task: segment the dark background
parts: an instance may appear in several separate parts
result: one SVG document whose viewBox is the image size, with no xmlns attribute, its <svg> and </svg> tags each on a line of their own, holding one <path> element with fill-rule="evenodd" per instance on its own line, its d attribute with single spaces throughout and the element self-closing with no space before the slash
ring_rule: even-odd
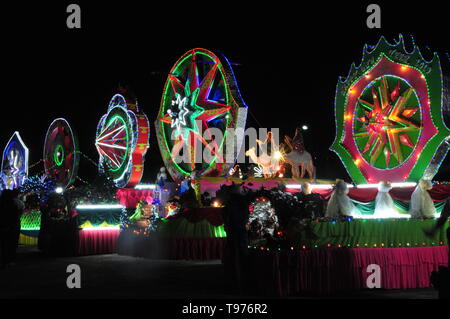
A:
<svg viewBox="0 0 450 319">
<path fill-rule="evenodd" d="M 82 7 L 82 29 L 67 29 L 66 24 L 68 2 L 50 4 L 41 0 L 32 4 L 18 3 L 2 9 L 2 74 L 3 80 L 0 131 L 0 150 L 4 147 L 14 131 L 18 130 L 30 150 L 30 165 L 41 159 L 46 131 L 53 118 L 65 117 L 78 134 L 81 151 L 96 161 L 98 157 L 94 145 L 96 127 L 118 85 L 125 85 L 131 88 L 151 123 L 152 129 L 143 182 L 152 182 L 162 162 L 153 127 L 167 74 L 174 63 L 188 49 L 199 47 L 223 52 L 231 62 L 240 64 L 233 67 L 243 97 L 250 110 L 247 127 L 279 127 L 282 134 L 292 135 L 296 126 L 306 124 L 310 127 L 304 135 L 307 150 L 315 157 L 318 177 L 327 179 L 342 178 L 349 179 L 341 162 L 329 148 L 334 139 L 335 131 L 333 108 L 337 76 L 346 76 L 352 62 L 359 64 L 364 44 L 376 44 L 382 34 L 392 41 L 401 33 L 410 41 L 412 35 L 426 58 L 431 56 L 431 50 L 439 52 L 442 62 L 450 50 L 448 11 L 440 2 L 425 1 L 419 5 L 403 3 L 397 5 L 378 2 L 382 13 L 382 29 L 370 29 L 366 28 L 366 7 L 370 2 L 358 1 L 353 3 L 341 1 L 333 5 L 318 1 L 306 5 L 304 1 L 288 2 L 214 2 L 192 1 L 185 3 L 148 1 L 130 2 L 75 1 Z M 89 182 L 96 176 L 96 167 L 82 158 L 78 175 Z M 447 158 L 435 179 L 448 180 L 450 166 Z M 43 170 L 40 164 L 29 172 L 34 174 Z M 447 60 L 443 71 L 450 74 Z"/>
</svg>

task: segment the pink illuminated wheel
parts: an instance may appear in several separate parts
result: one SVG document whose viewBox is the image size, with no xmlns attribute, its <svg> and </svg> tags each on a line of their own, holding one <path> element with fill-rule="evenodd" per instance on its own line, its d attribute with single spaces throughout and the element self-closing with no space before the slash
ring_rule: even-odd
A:
<svg viewBox="0 0 450 319">
<path fill-rule="evenodd" d="M 61 117 L 53 121 L 49 127 L 46 136 L 44 144 L 44 152 L 43 156 L 45 172 L 48 178 L 56 181 L 56 185 L 61 187 L 66 188 L 74 182 L 77 175 L 79 161 L 78 144 L 77 137 L 67 121 Z"/>
</svg>

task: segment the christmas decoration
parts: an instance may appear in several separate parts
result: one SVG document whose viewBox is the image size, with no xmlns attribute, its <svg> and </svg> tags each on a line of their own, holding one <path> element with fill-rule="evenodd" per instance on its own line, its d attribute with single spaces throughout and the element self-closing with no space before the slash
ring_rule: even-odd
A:
<svg viewBox="0 0 450 319">
<path fill-rule="evenodd" d="M 357 214 L 357 210 L 355 206 L 348 196 L 348 192 L 349 192 L 347 184 L 343 181 L 339 180 L 336 184 L 335 188 L 328 202 L 328 203 L 325 215 L 326 217 L 347 216 L 354 216 Z"/>
<path fill-rule="evenodd" d="M 37 209 L 39 206 L 39 202 L 41 201 L 45 202 L 50 194 L 55 191 L 56 185 L 56 180 L 48 179 L 46 175 L 39 176 L 35 175 L 27 178 L 24 182 L 19 189 L 19 192 L 23 194 L 27 194 L 27 200 L 25 203 L 27 208 L 31 207 Z M 33 194 L 37 196 L 33 198 Z"/>
<path fill-rule="evenodd" d="M 121 218 L 122 230 L 128 230 L 137 235 L 148 235 L 152 232 L 156 231 L 157 229 L 159 218 L 155 204 L 148 204 L 145 200 L 140 200 L 131 216 L 129 216 L 129 210 L 125 209 L 122 210 Z"/>
<path fill-rule="evenodd" d="M 395 216 L 399 214 L 396 212 L 393 200 L 389 193 L 392 188 L 391 183 L 387 182 L 380 182 L 378 189 L 378 193 L 375 200 L 375 204 L 374 217 L 381 218 L 387 218 Z"/>
<path fill-rule="evenodd" d="M 260 170 L 262 169 L 262 174 L 264 178 L 268 178 L 275 177 L 280 169 L 280 160 L 282 156 L 279 149 L 278 141 L 274 140 L 272 132 L 268 132 L 265 142 L 258 140 L 257 141 L 261 151 L 259 156 L 257 155 L 255 147 L 251 147 L 244 155 L 249 156 L 253 163 L 257 164 Z"/>
<path fill-rule="evenodd" d="M 54 221 L 68 221 L 74 217 L 74 212 L 69 202 L 64 195 L 56 193 L 51 193 L 48 197 L 47 201 L 43 205 L 41 210 L 44 215 Z"/>
<path fill-rule="evenodd" d="M 143 174 L 144 164 L 144 157 L 149 146 L 149 141 L 150 129 L 147 117 L 143 112 L 139 111 L 138 105 L 136 99 L 131 98 L 124 90 L 122 94 L 117 94 L 113 96 L 109 104 L 107 114 L 103 115 L 98 125 L 95 144 L 99 155 L 99 170 L 111 177 L 119 188 L 129 187 L 133 187 L 139 183 Z"/>
<path fill-rule="evenodd" d="M 5 188 L 8 189 L 14 189 L 19 187 L 23 184 L 26 179 L 28 175 L 28 163 L 29 153 L 28 149 L 21 139 L 19 132 L 15 132 L 10 139 L 7 144 L 3 152 L 1 171 L 0 175 L 3 182 L 4 187 L 1 187 L 0 190 Z"/>
<path fill-rule="evenodd" d="M 158 142 L 165 165 L 173 179 L 178 182 L 195 171 L 197 177 L 210 174 L 223 175 L 227 174 L 233 164 L 242 144 L 242 137 L 237 138 L 231 150 L 227 148 L 227 139 L 233 139 L 237 136 L 227 136 L 231 133 L 227 129 L 243 130 L 245 126 L 247 108 L 240 95 L 232 69 L 227 59 L 222 55 L 203 49 L 197 48 L 186 52 L 172 67 L 165 85 L 157 120 L 155 122 Z M 209 128 L 221 130 L 223 138 L 213 137 L 206 133 Z M 211 156 L 211 161 L 198 160 L 196 155 L 204 155 L 202 148 L 207 149 Z M 179 154 L 183 148 L 183 156 Z"/>
<path fill-rule="evenodd" d="M 260 178 L 264 177 L 263 174 L 264 170 L 263 172 L 263 167 L 260 165 L 256 165 L 258 166 L 254 166 L 253 169 L 254 173 L 254 177 Z"/>
<path fill-rule="evenodd" d="M 249 207 L 249 218 L 247 223 L 246 228 L 248 232 L 249 241 L 250 245 L 259 244 L 266 242 L 268 238 L 270 238 L 274 236 L 279 226 L 278 221 L 277 215 L 275 214 L 275 210 L 272 206 L 270 200 L 266 197 L 258 197 Z"/>
<path fill-rule="evenodd" d="M 433 162 L 433 158 L 437 152 L 445 154 L 448 150 L 448 144 L 443 144 L 450 134 L 450 130 L 445 125 L 442 118 L 443 100 L 443 78 L 439 58 L 436 52 L 431 60 L 426 62 L 415 43 L 412 52 L 406 52 L 402 35 L 395 44 L 389 44 L 383 36 L 372 50 L 365 46 L 361 64 L 357 67 L 353 64 L 347 77 L 339 80 L 336 91 L 335 115 L 337 131 L 335 140 L 331 148 L 341 159 L 355 183 L 371 183 L 381 181 L 399 182 L 408 180 L 417 181 L 425 174 L 435 173 L 443 158 L 443 154 L 439 154 L 439 159 Z"/>
<path fill-rule="evenodd" d="M 283 155 L 281 161 L 290 165 L 292 170 L 292 176 L 296 178 L 304 178 L 306 172 L 309 178 L 315 179 L 316 173 L 311 154 L 305 150 L 303 143 L 303 138 L 299 128 L 297 128 L 294 137 L 285 136 L 285 144 L 282 144 L 281 147 Z"/>
<path fill-rule="evenodd" d="M 230 177 L 237 177 L 241 179 L 243 178 L 243 174 L 241 169 L 239 165 L 237 164 L 229 170 L 228 175 Z"/>
<path fill-rule="evenodd" d="M 411 197 L 410 212 L 412 218 L 431 218 L 435 217 L 436 213 L 436 209 L 430 195 L 427 191 L 432 189 L 432 185 L 430 181 L 425 180 L 421 180 L 418 184 Z"/>
<path fill-rule="evenodd" d="M 177 214 L 180 210 L 180 205 L 178 202 L 172 201 L 168 201 L 166 205 L 166 217 L 172 216 Z"/>
<path fill-rule="evenodd" d="M 45 173 L 49 179 L 54 179 L 58 187 L 66 188 L 73 183 L 77 174 L 79 161 L 78 146 L 78 141 L 75 133 L 66 120 L 62 118 L 57 118 L 50 125 L 47 132 L 44 144 L 44 150 L 43 157 Z"/>
</svg>

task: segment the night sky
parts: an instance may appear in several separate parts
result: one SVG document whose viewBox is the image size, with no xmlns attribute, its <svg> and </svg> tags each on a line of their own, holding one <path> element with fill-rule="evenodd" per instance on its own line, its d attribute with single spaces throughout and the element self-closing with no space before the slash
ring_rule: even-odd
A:
<svg viewBox="0 0 450 319">
<path fill-rule="evenodd" d="M 19 131 L 30 150 L 30 164 L 41 159 L 46 131 L 53 118 L 65 117 L 78 134 L 81 151 L 96 161 L 98 157 L 94 145 L 96 127 L 118 85 L 128 86 L 138 98 L 139 104 L 149 118 L 152 128 L 149 149 L 146 156 L 144 182 L 152 181 L 162 162 L 153 126 L 167 74 L 180 55 L 191 48 L 200 47 L 223 52 L 231 62 L 240 64 L 233 67 L 243 97 L 250 110 L 247 127 L 279 127 L 282 134 L 292 135 L 296 126 L 307 124 L 310 128 L 304 135 L 306 148 L 315 158 L 318 178 L 349 178 L 337 156 L 329 148 L 335 136 L 333 105 L 338 76 L 346 76 L 353 61 L 359 64 L 364 44 L 376 44 L 381 34 L 394 41 L 400 32 L 409 40 L 412 34 L 426 57 L 432 53 L 425 46 L 441 53 L 441 61 L 450 49 L 448 11 L 429 1 L 409 7 L 407 3 L 382 5 L 382 29 L 370 29 L 366 27 L 366 7 L 370 2 L 344 2 L 331 6 L 318 1 L 303 7 L 274 2 L 277 6 L 257 2 L 252 6 L 227 1 L 213 2 L 191 1 L 180 6 L 174 2 L 164 2 L 163 6 L 152 0 L 146 5 L 125 1 L 121 4 L 114 2 L 77 1 L 82 10 L 82 30 L 66 28 L 66 3 L 55 4 L 39 1 L 32 4 L 16 4 L 4 11 L 2 17 L 2 56 L 3 101 L 0 131 L 0 145 L 2 149 L 14 131 Z M 89 182 L 97 174 L 94 166 L 82 158 L 78 175 Z M 436 178 L 449 180 L 450 162 L 447 158 Z M 29 173 L 34 174 L 43 169 L 42 165 Z M 446 73 L 450 74 L 449 65 L 444 65 Z"/>
</svg>

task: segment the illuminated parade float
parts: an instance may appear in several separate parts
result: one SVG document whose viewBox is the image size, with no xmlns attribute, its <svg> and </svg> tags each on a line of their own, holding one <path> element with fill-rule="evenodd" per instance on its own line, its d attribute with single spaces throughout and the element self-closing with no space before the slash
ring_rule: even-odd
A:
<svg viewBox="0 0 450 319">
<path fill-rule="evenodd" d="M 159 146 L 165 166 L 176 185 L 175 193 L 181 196 L 190 188 L 195 189 L 196 204 L 186 208 L 185 204 L 181 212 L 179 204 L 161 199 L 165 192 L 169 192 L 171 185 L 162 178 L 158 178 L 158 195 L 153 199 L 152 208 L 156 214 L 155 206 L 166 206 L 158 212 L 164 217 L 159 222 L 158 233 L 161 238 L 159 250 L 164 251 L 159 255 L 168 258 L 209 259 L 222 258 L 226 236 L 223 225 L 222 208 L 212 207 L 201 207 L 200 199 L 201 195 L 200 183 L 203 176 L 225 176 L 233 166 L 243 141 L 238 138 L 231 146 L 226 140 L 234 137 L 227 134 L 229 129 L 243 130 L 245 126 L 247 108 L 240 95 L 231 66 L 225 56 L 203 49 L 194 49 L 185 53 L 175 64 L 170 71 L 164 87 L 158 116 L 155 122 L 155 127 Z M 147 227 L 135 227 L 132 219 L 126 221 L 121 252 L 145 256 L 153 254 L 145 247 L 151 247 L 152 238 L 145 243 L 145 238 L 135 245 L 132 235 L 147 234 L 152 227 L 153 222 L 149 222 Z M 195 160 L 199 148 L 207 148 L 211 154 L 211 159 L 207 162 Z M 219 131 L 224 138 L 218 142 L 211 138 L 207 140 L 205 132 L 213 128 Z M 231 159 L 222 155 L 227 152 L 231 152 Z M 183 152 L 183 160 L 178 161 L 180 152 Z M 127 205 L 133 213 L 134 205 Z M 135 214 L 139 214 L 138 209 Z"/>
<path fill-rule="evenodd" d="M 290 239 L 287 249 L 265 245 L 255 245 L 251 258 L 260 291 L 281 296 L 301 292 L 326 292 L 367 288 L 372 283 L 370 265 L 377 264 L 381 271 L 381 287 L 388 289 L 430 287 L 429 274 L 448 263 L 448 244 L 444 229 L 431 237 L 426 236 L 424 231 L 431 228 L 450 194 L 450 185 L 429 182 L 437 172 L 449 149 L 450 131 L 444 122 L 444 113 L 448 111 L 449 96 L 448 83 L 442 73 L 439 57 L 436 52 L 430 61 L 425 60 L 416 44 L 409 53 L 400 34 L 399 40 L 390 45 L 383 36 L 376 45 L 364 47 L 362 61 L 359 66 L 353 64 L 347 77 L 338 79 L 335 101 L 336 138 L 331 148 L 339 157 L 353 180 L 355 185 L 336 184 L 332 189 L 325 186 L 312 190 L 328 201 L 325 216 L 287 229 L 287 235 Z M 295 189 L 299 185 L 290 185 Z"/>
<path fill-rule="evenodd" d="M 220 53 L 198 48 L 187 51 L 176 62 L 168 73 L 154 127 L 164 167 L 160 169 L 155 184 L 141 184 L 148 147 L 155 157 L 156 148 L 149 141 L 151 128 L 148 119 L 134 97 L 124 90 L 113 96 L 97 127 L 95 144 L 98 154 L 98 172 L 97 181 L 89 184 L 77 176 L 80 158 L 89 159 L 79 149 L 76 135 L 66 120 L 60 118 L 52 122 L 45 137 L 43 161 L 45 175 L 28 176 L 28 150 L 16 131 L 3 152 L 2 171 L 2 189 L 18 188 L 23 193 L 37 198 L 22 217 L 21 244 L 38 244 L 43 251 L 69 253 L 78 255 L 112 253 L 155 258 L 182 259 L 222 259 L 226 266 L 233 262 L 227 251 L 227 232 L 233 229 L 233 218 L 244 221 L 248 242 L 248 256 L 255 286 L 259 292 L 283 296 L 300 292 L 325 292 L 368 288 L 368 265 L 377 264 L 381 267 L 382 287 L 388 289 L 429 287 L 429 273 L 447 264 L 448 242 L 443 229 L 428 237 L 424 231 L 433 227 L 450 195 L 450 184 L 432 181 L 448 152 L 450 143 L 450 130 L 445 122 L 450 105 L 448 79 L 443 75 L 438 54 L 426 61 L 416 45 L 408 52 L 401 35 L 399 40 L 390 44 L 383 36 L 376 45 L 364 47 L 360 66 L 353 64 L 347 77 L 338 79 L 335 102 L 336 137 L 331 147 L 343 163 L 352 181 L 317 179 L 312 155 L 305 150 L 300 130 L 280 144 L 273 139 L 273 131 L 247 148 L 245 134 L 248 108 L 241 96 L 230 62 Z M 237 218 L 230 208 L 240 204 L 233 200 L 238 193 L 246 204 L 244 214 Z M 251 158 L 251 165 L 238 161 L 240 155 Z M 82 186 L 74 186 L 76 180 L 83 182 Z M 265 147 L 271 145 L 270 154 Z"/>
</svg>

